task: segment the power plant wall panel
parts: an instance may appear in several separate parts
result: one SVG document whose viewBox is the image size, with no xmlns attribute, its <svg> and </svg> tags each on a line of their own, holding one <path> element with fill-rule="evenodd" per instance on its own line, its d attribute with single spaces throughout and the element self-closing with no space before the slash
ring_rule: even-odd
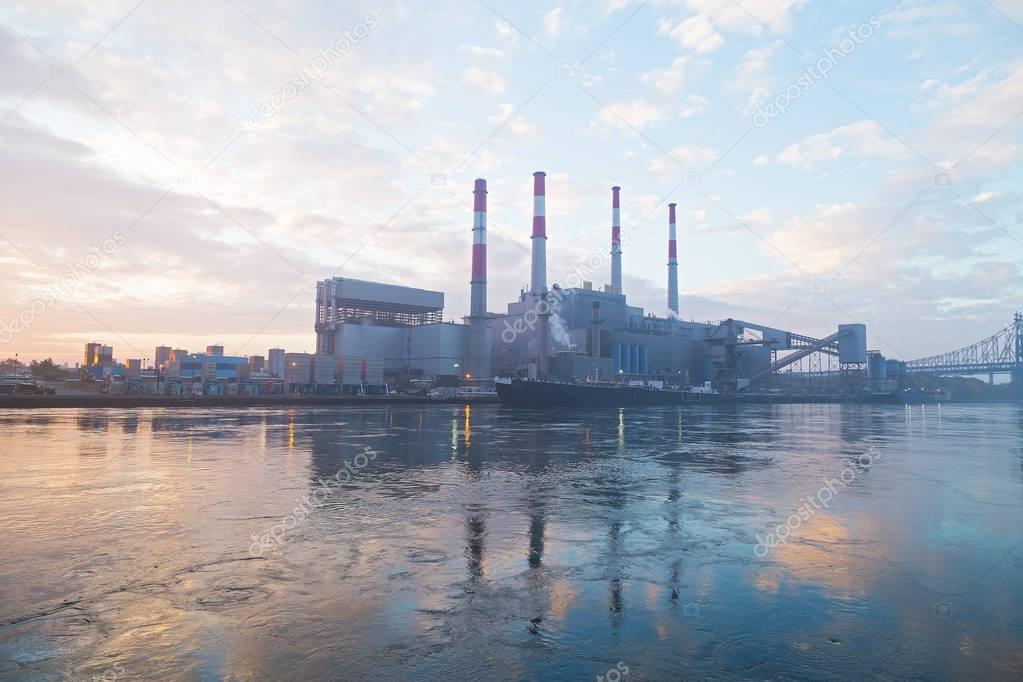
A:
<svg viewBox="0 0 1023 682">
<path fill-rule="evenodd" d="M 341 356 L 381 358 L 386 370 L 397 370 L 403 368 L 407 361 L 407 329 L 400 327 L 378 326 L 367 324 L 356 323 L 352 324 L 342 324 L 335 330 L 334 355 Z"/>
<path fill-rule="evenodd" d="M 312 377 L 312 356 L 305 353 L 286 353 L 284 357 L 284 382 L 285 392 L 289 391 L 291 385 L 302 385 L 311 383 Z"/>
<path fill-rule="evenodd" d="M 337 362 L 337 358 L 333 355 L 327 354 L 316 354 L 313 358 L 313 369 L 312 373 L 313 379 L 313 383 L 320 384 L 333 384 L 335 380 Z"/>
<path fill-rule="evenodd" d="M 469 327 L 465 325 L 445 324 L 437 324 L 409 328 L 410 365 L 422 369 L 425 374 L 434 376 L 439 375 L 464 374 L 466 370 L 466 361 L 469 337 Z"/>
<path fill-rule="evenodd" d="M 347 356 L 338 359 L 338 383 L 345 386 L 366 385 L 380 385 L 384 383 L 383 377 L 384 371 L 382 360 L 377 358 Z"/>
</svg>

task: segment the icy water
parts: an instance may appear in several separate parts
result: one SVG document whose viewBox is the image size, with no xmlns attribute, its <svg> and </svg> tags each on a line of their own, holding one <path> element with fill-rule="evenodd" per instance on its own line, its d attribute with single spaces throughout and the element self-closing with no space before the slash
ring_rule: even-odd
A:
<svg viewBox="0 0 1023 682">
<path fill-rule="evenodd" d="M 0 411 L 0 678 L 201 680 L 296 679 L 452 680 L 549 679 L 608 680 L 1021 679 L 1023 659 L 1023 407 L 1012 405 L 914 408 L 814 405 L 547 412 L 444 406 L 232 411 Z"/>
</svg>

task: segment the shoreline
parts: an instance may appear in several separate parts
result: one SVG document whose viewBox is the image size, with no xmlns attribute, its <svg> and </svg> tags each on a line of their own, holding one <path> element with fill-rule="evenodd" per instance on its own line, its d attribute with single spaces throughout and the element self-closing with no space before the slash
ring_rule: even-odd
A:
<svg viewBox="0 0 1023 682">
<path fill-rule="evenodd" d="M 428 405 L 433 404 L 499 404 L 498 398 L 431 398 L 411 396 L 385 397 L 361 396 L 340 398 L 332 397 L 303 397 L 273 396 L 251 397 L 225 396 L 190 398 L 181 398 L 169 396 L 86 396 L 59 395 L 55 396 L 30 396 L 0 397 L 0 409 L 48 409 L 117 408 L 126 409 L 149 408 L 218 408 L 285 407 L 316 407 L 379 404 L 383 405 L 402 404 Z"/>
<path fill-rule="evenodd" d="M 339 407 L 357 405 L 433 405 L 437 404 L 474 405 L 501 405 L 497 397 L 455 398 L 431 398 L 411 396 L 385 397 L 361 396 L 339 398 L 335 397 L 302 397 L 274 396 L 252 397 L 224 396 L 193 398 L 182 398 L 167 396 L 56 396 L 0 396 L 0 409 L 78 409 L 205 408 L 222 408 L 239 409 L 259 407 Z M 726 400 L 701 405 L 823 404 L 868 404 L 892 406 L 954 404 L 958 405 L 1023 404 L 1023 399 L 955 400 L 936 402 L 917 402 L 879 401 L 875 402 L 840 399 L 829 396 L 802 396 L 752 395 L 736 400 Z"/>
</svg>

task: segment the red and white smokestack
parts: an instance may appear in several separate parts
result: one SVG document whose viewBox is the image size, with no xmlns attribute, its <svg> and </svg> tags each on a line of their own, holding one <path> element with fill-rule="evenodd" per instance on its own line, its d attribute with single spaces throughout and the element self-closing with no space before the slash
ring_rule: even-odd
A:
<svg viewBox="0 0 1023 682">
<path fill-rule="evenodd" d="M 620 220 L 620 187 L 615 185 L 612 189 L 612 244 L 611 248 L 612 264 L 611 262 L 612 270 L 611 277 L 612 293 L 622 295 L 622 276 Z"/>
<path fill-rule="evenodd" d="M 530 289 L 533 294 L 539 294 L 546 291 L 546 242 L 545 203 L 545 172 L 538 171 L 534 173 L 532 244 L 531 284 Z"/>
<path fill-rule="evenodd" d="M 679 310 L 678 273 L 676 231 L 676 203 L 669 203 L 669 230 L 668 253 L 668 307 L 677 317 Z"/>
<path fill-rule="evenodd" d="M 487 310 L 487 264 L 486 241 L 486 200 L 487 192 L 485 179 L 476 179 L 474 187 L 472 265 L 470 313 L 471 318 L 485 318 Z"/>
</svg>

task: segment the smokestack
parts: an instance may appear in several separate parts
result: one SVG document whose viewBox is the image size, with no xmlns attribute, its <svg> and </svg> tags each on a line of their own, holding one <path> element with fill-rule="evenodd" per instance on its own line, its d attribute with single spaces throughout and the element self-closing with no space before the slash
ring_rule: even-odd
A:
<svg viewBox="0 0 1023 682">
<path fill-rule="evenodd" d="M 613 294 L 622 295 L 622 290 L 621 237 L 620 236 L 620 199 L 619 195 L 620 189 L 619 185 L 612 187 L 612 246 L 611 250 L 612 264 L 611 286 Z"/>
<path fill-rule="evenodd" d="M 490 340 L 487 316 L 487 266 L 486 243 L 486 179 L 476 179 L 474 185 L 472 266 L 470 311 L 469 322 L 470 327 L 467 369 L 470 376 L 476 380 L 491 376 L 491 355 Z"/>
<path fill-rule="evenodd" d="M 676 203 L 669 203 L 669 230 L 668 253 L 668 307 L 677 316 L 679 311 L 678 272 L 677 257 L 676 234 Z"/>
<path fill-rule="evenodd" d="M 545 172 L 538 171 L 533 174 L 534 178 L 533 205 L 532 244 L 531 293 L 538 295 L 546 290 L 546 244 L 545 215 Z"/>
<path fill-rule="evenodd" d="M 476 179 L 474 187 L 472 263 L 471 286 L 470 317 L 482 319 L 486 317 L 487 307 L 487 280 L 486 275 L 487 265 L 486 242 L 486 198 L 487 192 L 485 179 Z"/>
</svg>

